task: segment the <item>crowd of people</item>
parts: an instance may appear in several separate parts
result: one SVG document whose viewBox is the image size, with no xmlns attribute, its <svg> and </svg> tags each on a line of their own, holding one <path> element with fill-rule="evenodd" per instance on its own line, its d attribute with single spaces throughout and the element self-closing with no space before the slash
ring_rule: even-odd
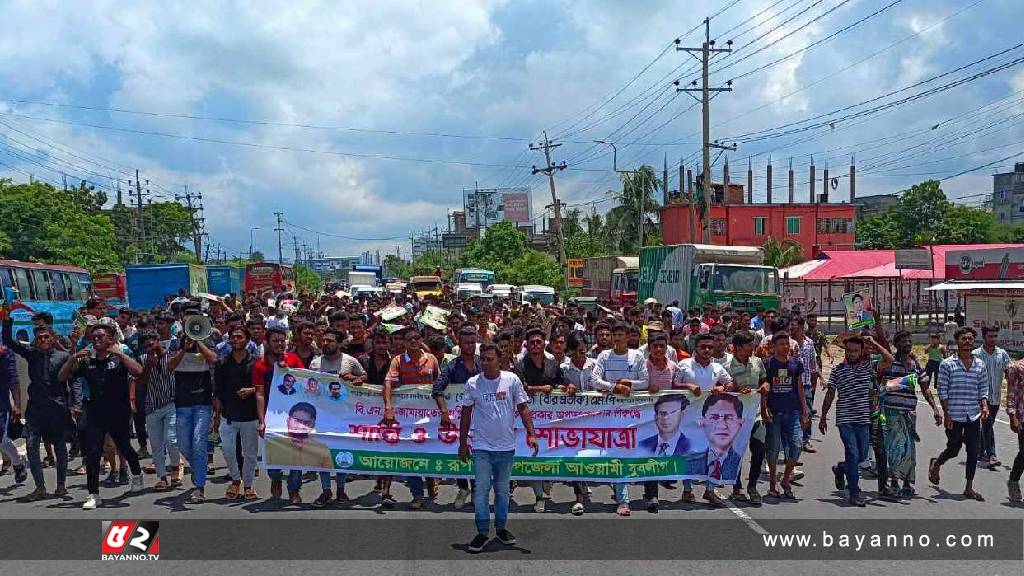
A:
<svg viewBox="0 0 1024 576">
<path fill-rule="evenodd" d="M 998 346 L 998 330 L 986 328 L 980 336 L 971 328 L 955 329 L 955 349 L 947 349 L 935 334 L 922 359 L 913 354 L 911 333 L 901 330 L 890 337 L 882 326 L 826 337 L 812 312 L 797 309 L 742 311 L 710 305 L 690 310 L 652 300 L 614 309 L 561 302 L 457 301 L 448 294 L 421 298 L 411 293 L 351 298 L 341 294 L 300 294 L 271 297 L 253 294 L 216 300 L 178 298 L 152 310 L 108 310 L 102 300 L 90 299 L 70 335 L 57 334 L 47 313 L 34 314 L 34 338 L 14 334 L 10 314 L 4 314 L 0 372 L 0 431 L 14 430 L 24 416 L 27 464 L 4 436 L 4 471 L 13 468 L 16 483 L 32 476 L 35 488 L 24 500 L 67 497 L 67 473 L 86 475 L 86 510 L 101 506 L 100 487 L 127 485 L 130 492 L 144 489 L 146 472 L 155 475 L 154 491 L 180 488 L 189 472 L 189 504 L 205 502 L 216 433 L 230 477 L 224 495 L 229 500 L 261 500 L 255 486 L 268 397 L 290 391 L 270 387 L 275 365 L 334 373 L 351 385 L 373 384 L 383 387 L 384 425 L 394 421 L 392 391 L 402 386 L 429 385 L 442 415 L 440 427 L 462 427 L 460 456 L 469 458 L 468 434 L 485 462 L 477 459 L 477 482 L 459 479 L 455 509 L 473 501 L 481 534 L 487 526 L 487 487 L 508 484 L 513 420 L 520 418 L 534 437 L 525 398 L 554 392 L 596 391 L 620 396 L 677 389 L 696 395 L 712 392 L 761 395 L 761 410 L 751 434 L 745 475 L 737 468 L 731 491 L 709 479 L 700 497 L 708 506 L 725 506 L 725 498 L 760 506 L 764 499 L 796 499 L 793 484 L 806 472 L 798 467 L 801 452 L 813 452 L 812 434 L 828 435 L 831 412 L 846 458 L 831 468 L 837 488 L 846 492 L 850 505 L 864 506 L 859 477 L 866 466 L 874 469 L 880 500 L 897 501 L 915 495 L 919 396 L 928 404 L 934 425 L 946 428 L 947 448 L 928 461 L 928 481 L 938 485 L 941 466 L 966 448 L 965 497 L 984 499 L 972 483 L 977 466 L 998 466 L 992 423 L 1002 404 L 1024 450 L 1019 413 L 1024 407 L 1024 367 Z M 396 506 L 391 482 L 407 481 L 413 511 L 437 496 L 438 479 L 377 477 L 375 491 L 383 508 Z M 272 498 L 300 505 L 304 472 L 266 468 Z M 321 507 L 348 500 L 345 474 L 320 473 L 320 492 L 311 504 Z M 498 386 L 510 391 L 508 409 L 471 410 L 480 390 Z M 448 417 L 446 390 L 451 384 L 468 384 L 461 424 Z M 1008 498 L 1019 502 L 1024 456 L 1016 455 L 1008 483 Z M 631 514 L 630 483 L 612 484 L 619 516 Z M 207 338 L 194 339 L 184 329 L 195 316 L 207 316 L 214 328 Z M 647 510 L 657 512 L 662 482 L 643 482 L 642 501 Z M 574 482 L 572 514 L 584 514 L 592 486 Z M 14 355 L 28 362 L 27 407 L 24 414 Z M 537 512 L 544 512 L 551 490 L 550 482 L 531 482 Z M 504 529 L 509 493 L 495 489 L 496 527 Z M 430 304 L 450 311 L 443 326 L 424 321 Z M 682 501 L 695 502 L 694 482 L 682 481 Z M 50 493 L 42 471 L 48 466 L 56 467 L 56 485 Z M 378 312 L 396 306 L 406 313 L 385 323 Z M 656 454 L 675 455 L 678 447 L 660 443 Z M 820 412 L 814 409 L 817 390 L 825 390 Z M 767 492 L 758 486 L 767 470 Z M 1005 401 L 1000 397 L 1004 378 L 1008 384 Z"/>
</svg>

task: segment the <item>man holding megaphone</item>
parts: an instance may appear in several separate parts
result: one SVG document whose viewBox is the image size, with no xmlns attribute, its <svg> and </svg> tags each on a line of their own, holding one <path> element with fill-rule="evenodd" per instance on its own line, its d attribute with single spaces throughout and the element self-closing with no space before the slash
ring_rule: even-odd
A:
<svg viewBox="0 0 1024 576">
<path fill-rule="evenodd" d="M 213 350 L 214 344 L 211 339 L 212 325 L 208 317 L 202 315 L 198 305 L 187 305 L 183 311 L 182 332 L 177 339 L 173 340 L 170 347 L 171 356 L 168 362 L 168 369 L 174 372 L 175 384 L 175 415 L 178 448 L 190 464 L 195 488 L 189 499 L 189 503 L 198 504 L 205 501 L 204 489 L 207 475 L 208 434 L 213 426 L 212 384 L 211 367 L 217 363 L 217 353 Z"/>
</svg>

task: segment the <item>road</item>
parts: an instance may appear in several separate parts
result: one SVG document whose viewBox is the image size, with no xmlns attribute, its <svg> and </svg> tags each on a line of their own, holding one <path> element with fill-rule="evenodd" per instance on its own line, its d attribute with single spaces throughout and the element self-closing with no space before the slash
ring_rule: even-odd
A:
<svg viewBox="0 0 1024 576">
<path fill-rule="evenodd" d="M 215 520 L 210 546 L 217 546 L 218 530 L 229 530 L 232 521 L 329 520 L 327 533 L 348 534 L 349 541 L 370 540 L 352 551 L 351 558 L 380 558 L 351 561 L 342 541 L 326 555 L 345 560 L 343 571 L 369 574 L 420 571 L 478 574 L 485 567 L 489 574 L 520 573 L 538 568 L 591 576 L 639 570 L 676 570 L 681 566 L 726 573 L 848 574 L 894 568 L 890 561 L 850 560 L 720 560 L 745 556 L 730 549 L 730 544 L 780 530 L 778 520 L 869 521 L 869 525 L 885 526 L 908 519 L 929 527 L 937 520 L 961 520 L 965 530 L 976 531 L 996 519 L 1024 519 L 1024 508 L 1009 505 L 1005 496 L 1009 465 L 1017 451 L 1016 441 L 1002 412 L 996 424 L 998 454 L 1005 464 L 998 470 L 978 469 L 975 486 L 987 499 L 984 503 L 962 500 L 964 454 L 944 466 L 941 486 L 931 486 L 926 479 L 927 461 L 944 447 L 945 434 L 931 423 L 929 407 L 922 405 L 918 448 L 917 497 L 897 504 L 871 500 L 866 508 L 850 508 L 834 486 L 829 466 L 842 459 L 842 444 L 833 428 L 824 439 L 815 429 L 814 452 L 802 454 L 803 481 L 795 488 L 797 502 L 777 502 L 767 499 L 760 509 L 741 504 L 722 509 L 678 503 L 679 489 L 661 492 L 662 506 L 658 515 L 646 513 L 640 500 L 642 487 L 633 486 L 634 510 L 631 518 L 616 517 L 609 486 L 594 486 L 591 506 L 582 518 L 567 514 L 573 499 L 569 486 L 556 484 L 547 514 L 533 513 L 533 492 L 525 486 L 515 492 L 510 527 L 519 534 L 520 544 L 512 550 L 489 544 L 484 561 L 458 548 L 473 535 L 471 507 L 456 512 L 451 506 L 456 486 L 442 485 L 438 500 L 419 511 L 408 510 L 409 492 L 397 482 L 394 489 L 400 505 L 392 512 L 375 509 L 371 479 L 351 481 L 346 491 L 355 500 L 341 507 L 313 509 L 310 504 L 319 492 L 319 481 L 304 481 L 302 507 L 286 507 L 280 502 L 230 503 L 223 498 L 225 468 L 218 449 L 217 468 L 205 505 L 186 505 L 188 490 L 153 493 L 154 476 L 147 476 L 147 490 L 124 498 L 124 487 L 100 489 L 107 502 L 97 511 L 80 510 L 85 494 L 84 476 L 69 476 L 70 500 L 18 501 L 32 490 L 31 481 L 15 486 L 11 475 L 0 477 L 0 519 L 20 521 L 45 520 L 54 522 L 89 519 Z M 281 568 L 338 570 L 338 562 L 218 560 L 198 562 L 161 560 L 153 566 L 160 572 L 172 569 L 175 576 L 222 571 L 260 576 L 279 572 Z M 1021 561 L 972 560 L 968 562 L 915 560 L 898 563 L 900 574 L 946 575 L 968 571 L 989 574 L 1023 574 Z M 677 533 L 680 550 L 694 550 L 691 557 L 658 550 L 645 559 L 616 549 L 642 551 L 654 541 L 649 536 L 667 530 Z M 63 573 L 82 562 L 17 561 L 37 573 Z M 90 562 L 87 569 L 112 574 L 134 569 L 128 564 Z M 593 549 L 603 528 L 618 539 L 609 546 Z M 265 473 L 256 480 L 260 495 L 270 495 Z M 868 498 L 876 496 L 874 479 L 862 483 Z M 171 536 L 164 536 L 164 557 L 182 554 L 170 549 Z M 679 558 L 709 556 L 720 559 L 685 562 Z M 46 469 L 47 481 L 52 490 L 55 471 Z M 0 557 L 0 571 L 11 566 Z M 380 554 L 374 547 L 392 552 Z"/>
</svg>

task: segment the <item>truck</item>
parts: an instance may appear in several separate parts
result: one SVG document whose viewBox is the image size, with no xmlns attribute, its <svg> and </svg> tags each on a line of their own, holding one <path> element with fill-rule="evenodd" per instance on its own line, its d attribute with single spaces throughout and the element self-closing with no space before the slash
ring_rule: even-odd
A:
<svg viewBox="0 0 1024 576">
<path fill-rule="evenodd" d="M 239 267 L 227 265 L 207 265 L 207 281 L 210 294 L 221 296 L 232 294 L 238 295 L 242 292 L 244 270 Z"/>
<path fill-rule="evenodd" d="M 373 287 L 377 286 L 378 278 L 373 272 L 367 271 L 360 271 L 352 270 L 348 272 L 347 280 L 350 287 L 359 285 Z"/>
<path fill-rule="evenodd" d="M 126 305 L 127 301 L 126 296 L 126 281 L 124 273 L 105 273 L 93 275 L 92 289 L 94 296 L 101 298 L 112 308 L 120 308 Z"/>
<path fill-rule="evenodd" d="M 368 272 L 374 274 L 374 281 L 367 283 L 371 286 L 383 286 L 384 269 L 382 265 L 364 264 L 358 264 L 352 266 L 352 271 L 349 272 L 349 285 L 361 284 L 366 282 L 355 282 L 351 280 L 352 276 L 352 272 Z"/>
<path fill-rule="evenodd" d="M 703 307 L 707 302 L 719 306 L 727 303 L 733 310 L 754 312 L 758 307 L 779 310 L 782 292 L 778 269 L 763 265 L 763 251 L 760 247 L 681 244 L 679 245 L 645 247 L 641 249 L 638 299 L 642 301 L 652 297 L 665 305 L 677 300 L 681 308 Z"/>
<path fill-rule="evenodd" d="M 204 292 L 209 292 L 206 266 L 180 263 L 178 264 L 143 264 L 126 266 L 125 271 L 128 302 L 131 307 L 137 309 L 146 309 L 165 304 L 167 296 L 175 297 L 183 292 L 189 296 Z"/>
<path fill-rule="evenodd" d="M 595 297 L 602 301 L 608 301 L 617 306 L 637 302 L 637 286 L 639 275 L 639 258 L 628 256 L 602 256 L 585 259 L 582 270 L 582 296 Z"/>
</svg>

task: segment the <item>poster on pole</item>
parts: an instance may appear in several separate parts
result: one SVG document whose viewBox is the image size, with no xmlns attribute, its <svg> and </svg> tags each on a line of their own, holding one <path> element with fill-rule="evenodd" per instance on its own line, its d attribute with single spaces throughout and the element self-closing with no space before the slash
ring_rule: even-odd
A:
<svg viewBox="0 0 1024 576">
<path fill-rule="evenodd" d="M 858 329 L 873 326 L 875 322 L 873 315 L 873 305 L 870 288 L 842 295 L 845 309 L 847 326 L 851 329 Z"/>
</svg>

